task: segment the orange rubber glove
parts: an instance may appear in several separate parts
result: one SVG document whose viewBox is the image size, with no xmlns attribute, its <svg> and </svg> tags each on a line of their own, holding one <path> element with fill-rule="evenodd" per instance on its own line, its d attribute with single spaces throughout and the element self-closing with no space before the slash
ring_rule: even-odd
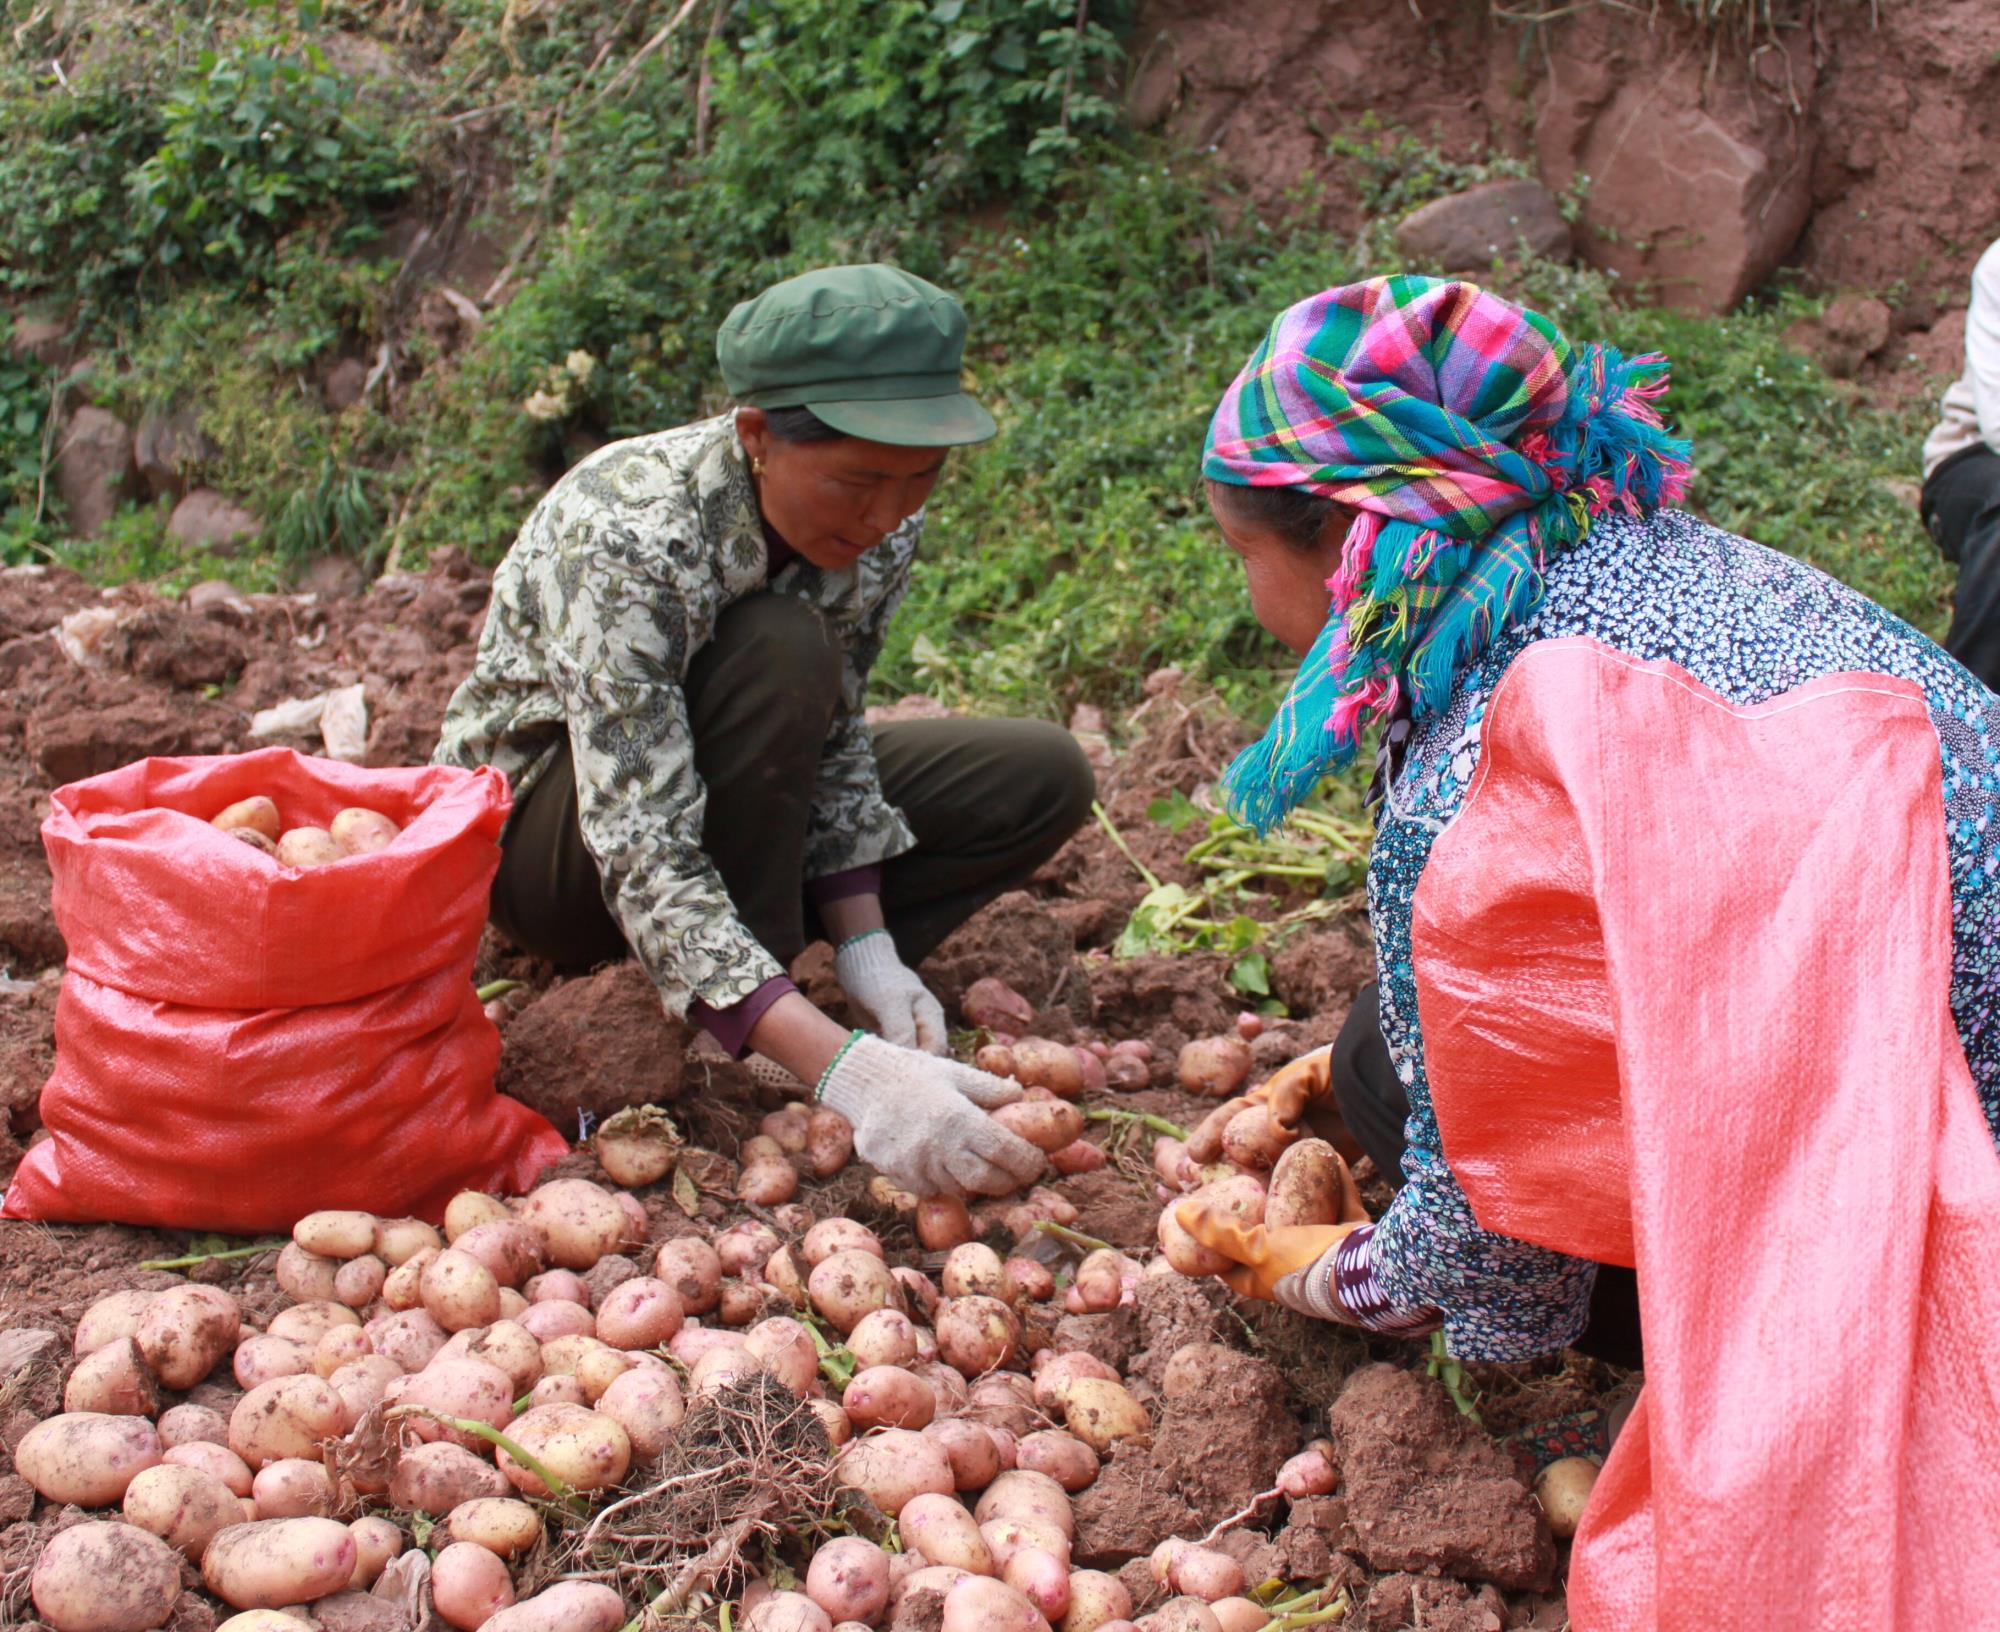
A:
<svg viewBox="0 0 2000 1632">
<path fill-rule="evenodd" d="M 1333 1293 L 1330 1263 L 1323 1274 L 1312 1274 L 1352 1231 L 1370 1222 L 1345 1161 L 1340 1162 L 1341 1218 L 1336 1224 L 1269 1228 L 1261 1224 L 1246 1225 L 1241 1219 L 1209 1203 L 1193 1199 L 1178 1204 L 1175 1218 L 1201 1245 L 1231 1261 L 1218 1276 L 1237 1293 L 1273 1302 L 1317 1318 L 1354 1323 Z"/>
<path fill-rule="evenodd" d="M 1274 1133 L 1297 1135 L 1309 1103 L 1328 1097 L 1331 1092 L 1331 1046 L 1291 1061 L 1249 1092 L 1248 1101 L 1266 1105 L 1269 1124 Z"/>
</svg>

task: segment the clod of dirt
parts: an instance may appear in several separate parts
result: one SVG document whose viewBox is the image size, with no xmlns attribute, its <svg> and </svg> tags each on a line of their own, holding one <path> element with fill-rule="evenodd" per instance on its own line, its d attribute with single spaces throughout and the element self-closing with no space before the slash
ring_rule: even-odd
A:
<svg viewBox="0 0 2000 1632">
<path fill-rule="evenodd" d="M 59 987 L 55 981 L 38 982 L 27 991 L 0 992 L 0 1135 L 10 1131 L 22 1143 L 40 1123 L 36 1112 L 40 1091 L 54 1065 L 54 1016 Z"/>
<path fill-rule="evenodd" d="M 604 1299 L 615 1287 L 641 1275 L 640 1266 L 628 1257 L 616 1254 L 609 1254 L 599 1260 L 583 1277 L 592 1308 L 601 1307 Z"/>
<path fill-rule="evenodd" d="M 36 1497 L 35 1489 L 26 1479 L 14 1474 L 0 1476 L 0 1528 L 25 1520 L 32 1512 Z"/>
<path fill-rule="evenodd" d="M 398 1603 L 360 1591 L 347 1591 L 317 1601 L 312 1607 L 313 1624 L 324 1632 L 409 1632 L 412 1622 Z"/>
<path fill-rule="evenodd" d="M 1121 1249 L 1151 1251 L 1155 1244 L 1159 1203 L 1132 1178 L 1109 1165 L 1097 1171 L 1065 1179 L 1053 1187 L 1077 1208 L 1079 1215 L 1078 1229 Z"/>
<path fill-rule="evenodd" d="M 1224 1336 L 1223 1295 L 1217 1283 L 1200 1283 L 1177 1274 L 1142 1277 L 1136 1288 L 1139 1351 L 1130 1363 L 1130 1374 L 1158 1390 L 1166 1365 L 1176 1352 L 1190 1345 L 1217 1342 Z"/>
<path fill-rule="evenodd" d="M 495 1086 L 541 1113 L 566 1133 L 577 1128 L 579 1110 L 601 1118 L 625 1107 L 670 1101 L 681 1090 L 690 1035 L 686 1027 L 663 1014 L 658 995 L 641 967 L 630 959 L 587 976 L 558 982 L 515 1016 L 508 1025 Z"/>
<path fill-rule="evenodd" d="M 127 675 L 76 672 L 59 677 L 33 705 L 25 732 L 27 753 L 42 778 L 51 785 L 60 785 L 111 770 L 149 756 L 223 753 L 240 747 L 243 722 L 237 711 L 194 695 L 165 691 Z"/>
<path fill-rule="evenodd" d="M 1287 1523 L 1274 1540 L 1272 1572 L 1290 1580 L 1320 1580 L 1333 1569 L 1347 1522 L 1346 1503 L 1337 1496 L 1299 1498 L 1289 1502 Z"/>
<path fill-rule="evenodd" d="M 1156 1405 L 1151 1440 L 1120 1445 L 1093 1485 L 1073 1498 L 1077 1558 L 1085 1567 L 1104 1568 L 1145 1553 L 1168 1535 L 1195 1536 L 1248 1505 L 1254 1496 L 1272 1487 L 1278 1468 L 1301 1439 L 1282 1376 L 1264 1360 L 1217 1346 L 1195 1391 Z"/>
<path fill-rule="evenodd" d="M 1000 896 L 949 936 L 922 966 L 923 977 L 949 1013 L 956 1015 L 967 988 L 983 977 L 996 977 L 1032 1005 L 1043 1019 L 1043 1034 L 1064 1041 L 1073 1034 L 1076 1018 L 1090 1014 L 1091 982 L 1075 958 L 1075 941 L 1069 930 L 1040 902 L 1022 890 Z"/>
<path fill-rule="evenodd" d="M 176 1599 L 164 1632 L 212 1632 L 219 1619 L 215 1606 L 193 1591 L 183 1591 Z M 359 1632 L 359 1629 L 336 1627 L 324 1617 L 321 1606 L 314 1606 L 314 1624 L 328 1632 Z M 382 1632 L 403 1632 L 400 1620 L 395 1627 L 385 1628 Z"/>
<path fill-rule="evenodd" d="M 66 948 L 55 923 L 51 905 L 51 875 L 38 830 L 48 805 L 46 792 L 30 783 L 0 783 L 0 966 L 10 966 L 16 977 L 62 963 Z"/>
<path fill-rule="evenodd" d="M 1149 955 L 1094 965 L 1090 976 L 1098 1030 L 1108 1037 L 1143 1039 L 1151 1044 L 1154 1083 L 1172 1083 L 1179 1050 L 1194 1038 L 1232 1032 L 1241 1003 L 1227 983 L 1228 959 L 1219 954 L 1200 952 L 1169 956 Z"/>
<path fill-rule="evenodd" d="M 1509 1623 L 1506 1605 L 1490 1584 L 1475 1589 L 1460 1581 L 1398 1573 L 1377 1580 L 1360 1608 L 1356 1626 L 1359 1632 L 1400 1632 L 1404 1628 L 1421 1627 L 1427 1632 L 1503 1632 Z"/>
<path fill-rule="evenodd" d="M 906 1593 L 895 1610 L 889 1625 L 889 1632 L 940 1632 L 943 1620 L 944 1593 L 929 1589 L 922 1589 Z"/>
<path fill-rule="evenodd" d="M 1344 1015 L 1359 987 L 1376 978 L 1374 950 L 1342 923 L 1313 925 L 1286 941 L 1269 959 L 1272 990 L 1296 1016 L 1314 1016 L 1334 1011 Z"/>
<path fill-rule="evenodd" d="M 1066 1315 L 1056 1324 L 1051 1345 L 1057 1353 L 1087 1352 L 1124 1375 L 1138 1342 L 1138 1322 L 1135 1308 L 1123 1307 L 1107 1313 Z"/>
<path fill-rule="evenodd" d="M 1556 1556 L 1546 1521 L 1507 1453 L 1471 1426 L 1457 1411 L 1442 1388 L 1424 1377 L 1383 1363 L 1362 1367 L 1351 1376 L 1329 1415 L 1354 1548 L 1373 1570 L 1438 1571 L 1516 1589 L 1545 1589 L 1553 1578 Z"/>
</svg>

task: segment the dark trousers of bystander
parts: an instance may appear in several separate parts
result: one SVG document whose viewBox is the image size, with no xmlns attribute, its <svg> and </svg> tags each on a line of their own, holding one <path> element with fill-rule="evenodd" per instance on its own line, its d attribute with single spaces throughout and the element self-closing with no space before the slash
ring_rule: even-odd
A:
<svg viewBox="0 0 2000 1632">
<path fill-rule="evenodd" d="M 1332 1048 L 1330 1073 L 1334 1099 L 1346 1128 L 1389 1181 L 1400 1186 L 1409 1103 L 1380 1026 L 1377 985 L 1363 986 Z M 1616 1365 L 1635 1367 L 1643 1362 L 1636 1275 L 1632 1269 L 1615 1265 L 1599 1266 L 1588 1325 L 1573 1347 Z"/>
<path fill-rule="evenodd" d="M 1924 524 L 1945 559 L 1957 566 L 1958 578 L 1954 614 L 1944 643 L 1945 649 L 1991 690 L 2000 690 L 2000 454 L 1981 444 L 1945 459 L 1925 482 L 1921 502 Z"/>
<path fill-rule="evenodd" d="M 684 685 L 697 769 L 708 793 L 702 840 L 743 922 L 782 966 L 823 933 L 805 889 L 804 855 L 820 760 L 840 697 L 841 656 L 817 610 L 796 598 L 764 592 L 737 603 L 722 614 L 713 639 L 693 657 Z M 1026 882 L 1088 816 L 1095 791 L 1092 770 L 1070 733 L 1046 722 L 994 719 L 938 719 L 885 724 L 873 736 L 881 784 L 917 836 L 917 848 L 882 864 L 883 915 L 903 959 L 913 966 L 983 905 Z M 580 834 L 573 759 L 567 742 L 518 805 L 502 838 L 503 859 L 491 894 L 493 922 L 516 944 L 567 971 L 627 957 L 627 942 L 605 901 L 599 868 Z"/>
</svg>

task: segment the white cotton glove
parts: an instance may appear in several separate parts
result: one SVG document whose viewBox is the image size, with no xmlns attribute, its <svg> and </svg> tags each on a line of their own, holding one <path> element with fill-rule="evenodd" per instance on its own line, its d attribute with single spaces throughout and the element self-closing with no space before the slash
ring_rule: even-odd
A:
<svg viewBox="0 0 2000 1632">
<path fill-rule="evenodd" d="M 846 1117 L 853 1127 L 855 1152 L 900 1187 L 919 1196 L 1003 1195 L 1032 1183 L 1043 1172 L 1043 1153 L 986 1115 L 984 1110 L 1021 1098 L 1019 1086 L 948 1060 L 937 1059 L 857 1031 L 829 1066 L 819 1085 L 818 1101 Z"/>
<path fill-rule="evenodd" d="M 835 972 L 842 989 L 874 1018 L 883 1038 L 892 1044 L 942 1056 L 950 1046 L 942 1005 L 898 956 L 892 937 L 879 929 L 849 939 L 836 950 Z"/>
</svg>

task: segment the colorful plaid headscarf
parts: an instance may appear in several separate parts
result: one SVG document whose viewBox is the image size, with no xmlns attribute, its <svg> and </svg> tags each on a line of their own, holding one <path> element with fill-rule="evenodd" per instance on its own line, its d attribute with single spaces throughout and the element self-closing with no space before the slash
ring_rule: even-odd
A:
<svg viewBox="0 0 2000 1632">
<path fill-rule="evenodd" d="M 1666 435 L 1652 402 L 1666 390 L 1668 363 L 1659 353 L 1627 358 L 1610 346 L 1572 347 L 1551 321 L 1470 284 L 1399 274 L 1326 291 L 1283 311 L 1222 400 L 1209 429 L 1202 470 L 1211 481 L 1238 486 L 1298 486 L 1357 510 L 1332 579 L 1330 617 L 1266 734 L 1231 764 L 1222 787 L 1234 814 L 1261 833 L 1281 820 L 1325 775 L 1353 758 L 1366 725 L 1407 705 L 1419 719 L 1442 706 L 1457 675 L 1540 600 L 1546 559 L 1587 535 L 1596 517 L 1615 507 L 1639 514 L 1681 498 L 1691 474 L 1689 442 Z"/>
</svg>

